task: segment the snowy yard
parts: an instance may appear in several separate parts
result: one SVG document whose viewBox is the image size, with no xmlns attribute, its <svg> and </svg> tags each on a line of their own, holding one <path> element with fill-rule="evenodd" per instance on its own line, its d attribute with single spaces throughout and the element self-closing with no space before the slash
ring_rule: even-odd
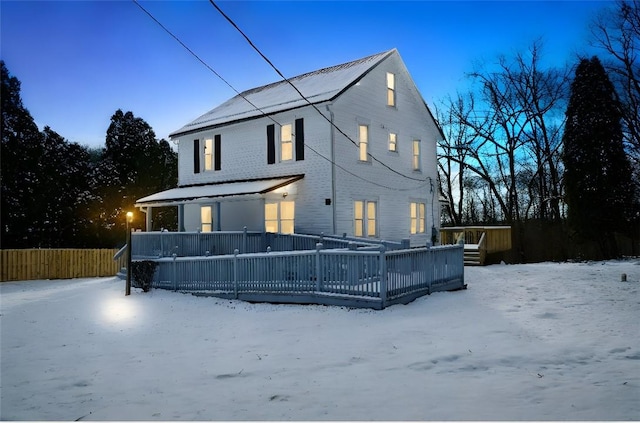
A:
<svg viewBox="0 0 640 423">
<path fill-rule="evenodd" d="M 406 305 L 397 305 L 381 311 L 318 306 L 254 304 L 154 290 L 146 294 L 135 288 L 130 297 L 124 297 L 124 282 L 115 278 L 0 283 L 1 361 L 1 420 L 500 420 L 640 420 L 640 260 L 568 264 L 501 265 L 466 268 L 467 291 L 431 294 Z M 622 272 L 628 274 L 628 282 L 620 282 Z"/>
</svg>

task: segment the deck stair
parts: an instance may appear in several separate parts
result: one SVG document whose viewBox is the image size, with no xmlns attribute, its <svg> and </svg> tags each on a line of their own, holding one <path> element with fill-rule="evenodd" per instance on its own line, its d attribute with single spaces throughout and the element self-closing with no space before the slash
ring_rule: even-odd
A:
<svg viewBox="0 0 640 423">
<path fill-rule="evenodd" d="M 464 266 L 478 266 L 483 265 L 483 261 L 481 259 L 481 252 L 478 244 L 464 244 Z"/>
</svg>

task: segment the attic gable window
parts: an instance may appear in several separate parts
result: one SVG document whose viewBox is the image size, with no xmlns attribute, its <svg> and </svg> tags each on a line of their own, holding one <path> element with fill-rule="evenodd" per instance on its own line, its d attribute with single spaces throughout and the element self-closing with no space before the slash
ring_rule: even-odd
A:
<svg viewBox="0 0 640 423">
<path fill-rule="evenodd" d="M 368 161 L 368 145 L 369 141 L 368 130 L 368 126 L 360 124 L 359 127 L 359 161 Z"/>
<path fill-rule="evenodd" d="M 412 167 L 414 171 L 420 171 L 421 169 L 421 151 L 420 140 L 416 140 L 414 139 L 412 143 Z"/>
<path fill-rule="evenodd" d="M 396 105 L 396 101 L 395 80 L 395 74 L 387 72 L 386 76 L 387 88 L 387 105 L 393 107 L 397 106 Z"/>
</svg>

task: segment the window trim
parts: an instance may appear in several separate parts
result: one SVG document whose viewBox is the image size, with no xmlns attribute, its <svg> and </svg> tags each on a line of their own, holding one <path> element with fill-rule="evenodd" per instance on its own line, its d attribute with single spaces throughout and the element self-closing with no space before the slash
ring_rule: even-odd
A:
<svg viewBox="0 0 640 423">
<path fill-rule="evenodd" d="M 294 160 L 294 131 L 292 123 L 287 123 L 280 125 L 280 138 L 279 142 L 280 152 L 280 162 L 289 162 Z M 285 143 L 290 157 L 286 158 L 284 157 L 285 151 Z M 285 140 L 285 130 L 288 126 L 288 138 L 289 139 Z"/>
<path fill-rule="evenodd" d="M 291 234 L 295 233 L 295 201 L 291 200 L 277 200 L 275 201 L 265 201 L 264 206 L 264 226 L 265 232 L 274 233 L 280 233 Z M 287 204 L 291 204 L 293 208 L 293 217 L 291 218 L 283 219 L 283 211 L 282 207 L 283 203 Z M 275 211 L 276 215 L 275 218 L 267 219 L 267 207 L 275 205 Z M 283 222 L 290 223 L 291 228 L 291 232 L 282 232 Z M 275 224 L 275 232 L 267 231 L 267 222 L 271 222 Z"/>
<path fill-rule="evenodd" d="M 395 79 L 395 74 L 391 72 L 386 72 L 386 78 L 387 96 L 386 105 L 389 107 L 396 108 L 397 106 L 396 86 Z"/>
<path fill-rule="evenodd" d="M 353 230 L 354 236 L 358 237 L 373 238 L 377 238 L 379 233 L 378 220 L 378 201 L 358 199 L 353 201 L 353 219 L 354 225 Z M 374 216 L 370 217 L 370 204 L 374 207 L 373 212 Z M 373 234 L 370 233 L 370 224 L 373 223 Z M 360 216 L 358 218 L 358 211 L 361 211 Z"/>
<path fill-rule="evenodd" d="M 391 130 L 388 134 L 388 151 L 392 153 L 398 153 L 398 136 L 397 132 L 392 132 Z M 391 139 L 393 134 L 394 138 L 393 143 Z M 393 150 L 392 148 L 393 145 Z"/>
<path fill-rule="evenodd" d="M 421 164 L 422 157 L 422 153 L 421 140 L 415 137 L 412 141 L 412 167 L 413 171 L 418 172 L 422 172 L 422 162 Z M 417 146 L 417 152 L 415 151 Z"/>
<path fill-rule="evenodd" d="M 201 205 L 200 208 L 200 232 L 206 233 L 214 231 L 213 230 L 213 207 L 210 205 Z M 207 208 L 208 210 L 209 218 L 209 222 L 205 222 L 203 213 L 204 213 Z M 204 228 L 207 224 L 208 230 Z"/>
<path fill-rule="evenodd" d="M 358 161 L 363 163 L 370 162 L 369 147 L 370 134 L 369 133 L 369 124 L 366 124 L 359 121 L 358 126 Z M 364 128 L 366 131 L 366 136 L 363 141 L 363 135 L 362 131 Z M 365 159 L 362 158 L 364 154 Z"/>
<path fill-rule="evenodd" d="M 426 233 L 426 202 L 422 201 L 411 201 L 409 214 L 410 220 L 410 234 L 413 235 L 423 234 Z M 415 210 L 415 216 L 413 215 Z"/>
</svg>

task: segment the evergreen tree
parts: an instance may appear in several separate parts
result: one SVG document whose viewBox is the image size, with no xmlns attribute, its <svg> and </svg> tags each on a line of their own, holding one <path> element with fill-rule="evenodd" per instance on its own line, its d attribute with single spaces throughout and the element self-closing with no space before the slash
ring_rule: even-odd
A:
<svg viewBox="0 0 640 423">
<path fill-rule="evenodd" d="M 147 122 L 128 111 L 117 110 L 111 118 L 111 122 L 106 135 L 106 146 L 102 153 L 101 160 L 95 171 L 94 182 L 99 199 L 92 211 L 92 219 L 96 226 L 96 242 L 101 245 L 114 246 L 123 243 L 125 230 L 125 215 L 127 211 L 135 211 L 135 227 L 144 228 L 145 216 L 136 212 L 134 206 L 136 200 L 156 192 L 175 187 L 177 183 L 177 155 L 165 140 L 157 141 L 153 130 Z M 164 228 L 175 229 L 177 218 L 169 212 L 170 216 L 160 220 L 173 222 L 173 226 L 168 223 Z"/>
<path fill-rule="evenodd" d="M 10 74 L 2 61 L 2 150 L 1 154 L 2 188 L 2 248 L 54 247 L 68 247 L 81 246 L 82 242 L 79 238 L 84 221 L 78 214 L 81 204 L 90 199 L 88 182 L 89 166 L 89 157 L 87 149 L 75 143 L 71 144 L 49 127 L 40 132 L 29 112 L 22 104 L 20 93 L 20 81 Z"/>
<path fill-rule="evenodd" d="M 23 248 L 31 246 L 38 241 L 33 238 L 33 234 L 38 230 L 34 220 L 37 216 L 40 199 L 37 195 L 41 186 L 45 183 L 38 171 L 39 159 L 42 154 L 41 134 L 28 110 L 23 106 L 20 94 L 21 83 L 15 76 L 11 76 L 4 62 L 0 60 L 1 76 L 1 121 L 2 135 L 1 140 L 0 169 L 2 236 L 2 248 Z"/>
<path fill-rule="evenodd" d="M 633 191 L 630 166 L 623 147 L 623 136 L 621 126 L 621 110 L 612 85 L 601 63 L 597 57 L 582 59 L 577 67 L 574 79 L 571 86 L 571 92 L 566 114 L 567 119 L 563 139 L 564 148 L 563 159 L 565 166 L 565 199 L 568 209 L 568 224 L 580 240 L 597 242 L 600 247 L 603 258 L 615 257 L 618 253 L 614 233 L 630 231 L 629 211 L 632 205 Z"/>
</svg>

